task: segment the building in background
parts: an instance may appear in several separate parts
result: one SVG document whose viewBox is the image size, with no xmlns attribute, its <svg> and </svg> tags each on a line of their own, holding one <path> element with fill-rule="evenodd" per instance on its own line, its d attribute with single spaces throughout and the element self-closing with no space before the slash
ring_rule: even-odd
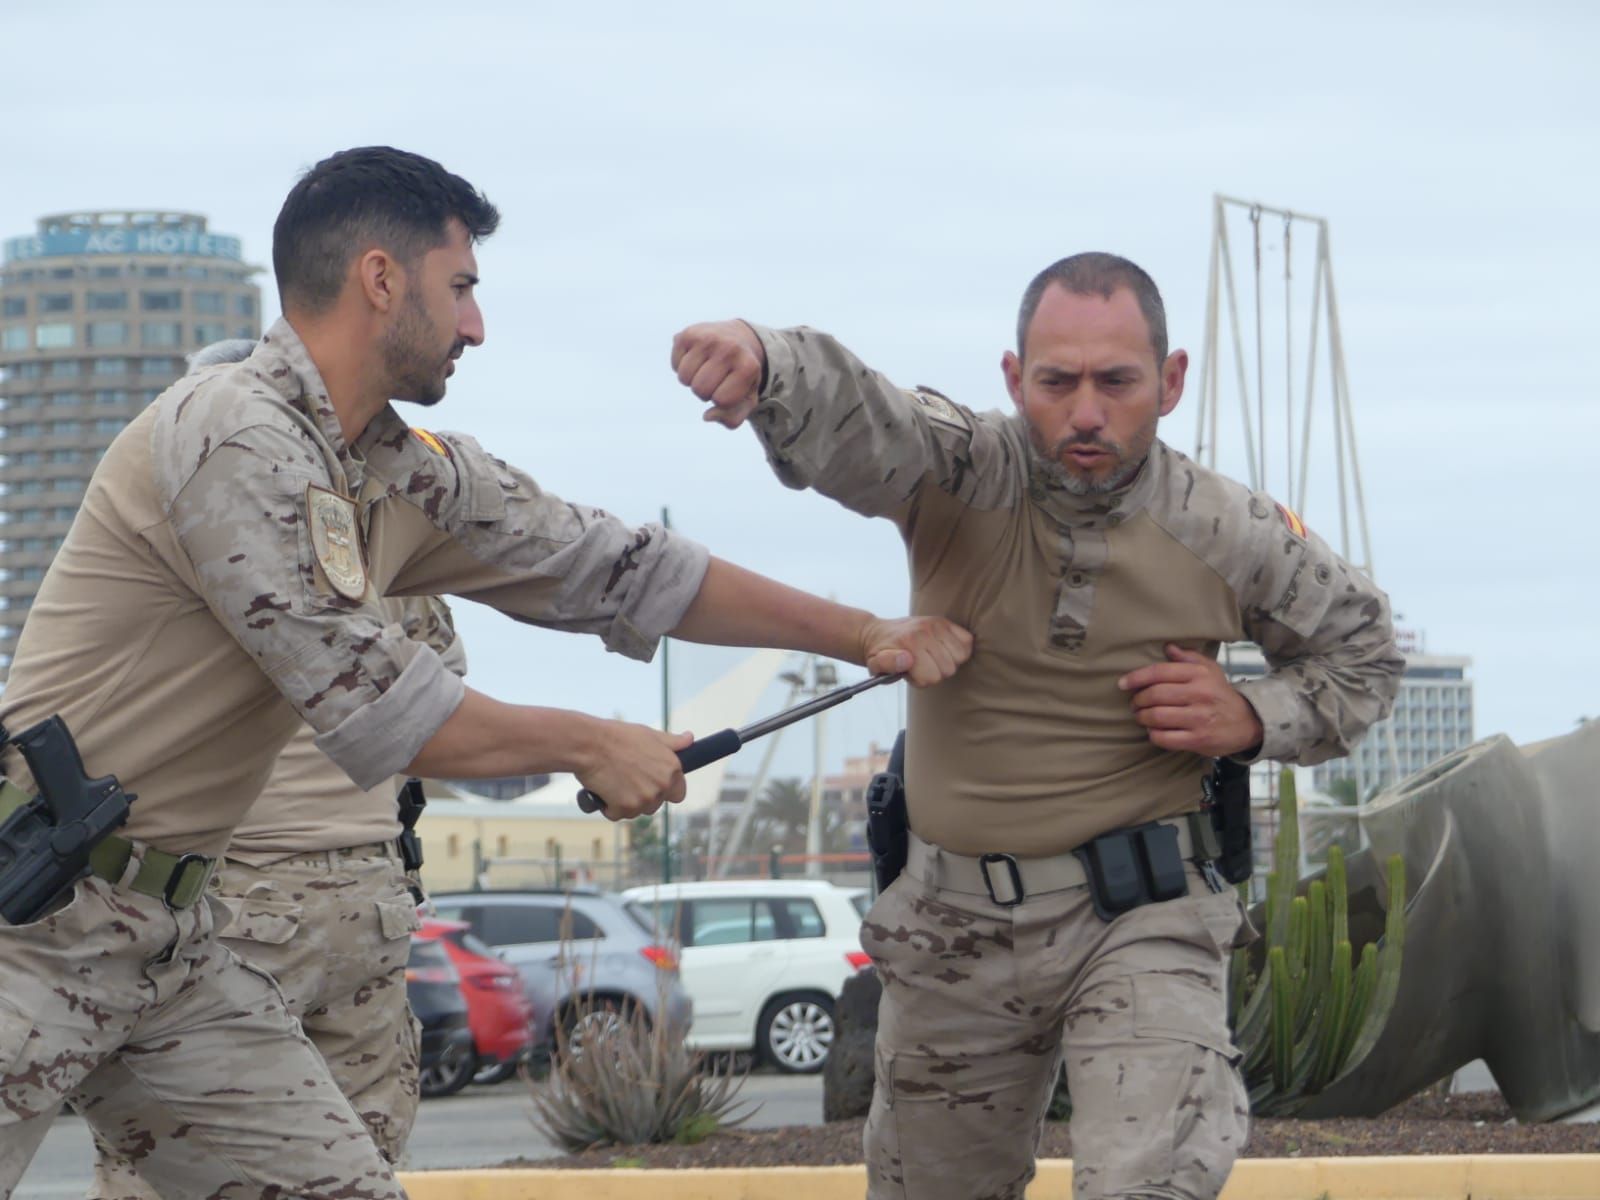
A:
<svg viewBox="0 0 1600 1200">
<path fill-rule="evenodd" d="M 423 845 L 422 879 L 430 891 L 598 886 L 616 890 L 651 878 L 633 873 L 633 863 L 616 831 L 622 828 L 598 814 L 583 813 L 574 802 L 575 788 L 541 800 L 497 801 L 464 792 L 457 786 L 436 781 L 425 781 L 427 804 L 416 826 Z"/>
<path fill-rule="evenodd" d="M 892 751 L 871 741 L 866 755 L 846 757 L 842 773 L 824 776 L 823 800 L 825 808 L 838 813 L 848 840 L 847 846 L 850 851 L 864 852 L 868 849 L 866 840 L 867 792 L 874 776 L 887 770 Z"/>
<path fill-rule="evenodd" d="M 1407 664 L 1391 716 L 1374 725 L 1350 755 L 1314 767 L 1310 783 L 1318 792 L 1338 794 L 1340 780 L 1353 780 L 1357 786 L 1356 799 L 1365 800 L 1378 790 L 1415 773 L 1448 754 L 1471 745 L 1475 739 L 1473 682 L 1467 675 L 1471 657 L 1426 653 L 1424 638 L 1417 631 L 1399 630 L 1395 638 Z M 1237 643 L 1226 648 L 1221 659 L 1231 679 L 1245 679 L 1265 674 L 1265 664 L 1258 647 Z"/>
<path fill-rule="evenodd" d="M 239 238 L 211 233 L 200 215 L 157 211 L 75 212 L 43 218 L 34 234 L 6 239 L 0 259 L 0 681 L 8 670 L 19 632 L 35 593 L 81 502 L 90 473 L 116 434 L 185 370 L 185 354 L 224 337 L 260 337 L 261 293 L 253 278 L 261 269 L 244 262 Z"/>
<path fill-rule="evenodd" d="M 516 799 L 540 788 L 550 782 L 551 776 L 547 774 L 540 774 L 480 779 L 454 779 L 445 781 L 459 792 L 493 801 L 508 801 Z"/>
<path fill-rule="evenodd" d="M 809 812 L 810 780 L 794 777 L 767 779 L 757 797 L 740 846 L 728 844 L 750 800 L 754 776 L 730 771 L 724 777 L 715 806 L 689 814 L 682 830 L 683 848 L 690 858 L 684 869 L 694 872 L 693 856 L 706 854 L 706 846 L 717 847 L 716 862 L 706 869 L 723 871 L 731 877 L 771 873 L 771 855 L 778 851 L 790 859 L 802 855 Z M 824 775 L 821 799 L 824 838 L 823 855 L 865 854 L 866 793 L 873 777 L 887 768 L 891 752 L 871 740 L 865 754 L 845 757 L 842 771 Z"/>
<path fill-rule="evenodd" d="M 1397 645 L 1405 657 L 1406 668 L 1391 716 L 1373 726 L 1350 755 L 1308 768 L 1294 767 L 1300 815 L 1302 873 L 1325 860 L 1327 847 L 1337 841 L 1350 853 L 1364 844 L 1353 803 L 1370 799 L 1377 791 L 1420 771 L 1433 762 L 1474 742 L 1473 684 L 1466 674 L 1470 657 L 1428 654 L 1420 633 L 1397 630 Z M 1280 764 L 1260 761 L 1251 768 L 1252 815 L 1257 876 L 1252 894 L 1258 899 L 1265 874 L 1271 869 L 1277 829 L 1278 775 Z M 1240 681 L 1265 674 L 1265 664 L 1259 649 L 1250 643 L 1226 646 L 1220 658 L 1230 678 Z"/>
</svg>

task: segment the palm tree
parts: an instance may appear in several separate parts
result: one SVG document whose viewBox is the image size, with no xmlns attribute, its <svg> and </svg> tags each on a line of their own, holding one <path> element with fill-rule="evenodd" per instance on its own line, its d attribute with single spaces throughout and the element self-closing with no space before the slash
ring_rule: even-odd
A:
<svg viewBox="0 0 1600 1200">
<path fill-rule="evenodd" d="M 788 849 L 797 840 L 803 847 L 810 814 L 810 791 L 798 778 L 773 779 L 763 791 L 757 802 L 756 815 L 761 824 L 761 844 L 769 845 L 778 844 Z"/>
</svg>

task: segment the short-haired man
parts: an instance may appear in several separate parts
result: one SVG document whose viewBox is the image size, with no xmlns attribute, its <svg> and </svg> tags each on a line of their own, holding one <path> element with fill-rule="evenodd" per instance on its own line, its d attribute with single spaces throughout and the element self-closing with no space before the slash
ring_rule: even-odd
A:
<svg viewBox="0 0 1600 1200">
<path fill-rule="evenodd" d="M 437 403 L 463 350 L 484 340 L 473 244 L 495 230 L 499 213 L 467 183 L 428 159 L 382 146 L 341 152 L 315 166 L 292 189 L 275 226 L 273 255 L 284 313 L 249 359 L 180 380 L 138 417 L 107 450 L 21 633 L 0 716 L 15 731 L 58 712 L 76 737 L 90 775 L 114 774 L 140 799 L 91 875 L 30 923 L 0 929 L 0 1193 L 12 1189 L 69 1091 L 105 1136 L 137 1117 L 172 1131 L 141 1146 L 140 1174 L 164 1196 L 266 1195 L 387 1200 L 402 1194 L 382 1156 L 270 984 L 217 945 L 203 891 L 212 866 L 300 722 L 317 729 L 317 746 L 365 789 L 397 774 L 471 778 L 571 770 L 620 820 L 681 798 L 685 782 L 675 753 L 689 738 L 563 710 L 503 704 L 465 687 L 432 650 L 388 618 L 382 597 L 451 594 L 475 598 L 523 621 L 600 635 L 609 648 L 645 659 L 662 637 L 802 649 L 935 683 L 966 657 L 969 636 L 944 619 L 881 620 L 756 577 L 655 526 L 632 530 L 601 510 L 562 502 L 464 436 L 410 430 L 389 400 Z M 33 790 L 23 760 L 8 748 L 0 799 L 13 803 Z"/>
<path fill-rule="evenodd" d="M 421 927 L 415 904 L 421 883 L 407 867 L 397 795 L 405 780 L 390 778 L 369 791 L 361 789 L 315 745 L 315 730 L 303 723 L 277 758 L 263 791 L 235 830 L 210 882 L 210 895 L 229 912 L 218 939 L 244 962 L 271 975 L 296 1020 L 390 1164 L 399 1164 L 419 1103 L 419 1030 L 408 1001 L 404 975 L 412 932 Z M 143 1145 L 176 1135 L 168 1114 L 159 1111 L 126 1119 L 109 1139 L 96 1129 L 97 1162 L 91 1200 L 158 1200 L 158 1195 L 139 1175 L 137 1165 Z M 382 600 L 387 613 L 406 633 L 432 647 L 452 674 L 465 677 L 468 663 L 446 602 L 434 596 Z M 189 355 L 190 372 L 248 358 L 257 345 L 250 339 L 227 339 Z"/>
<path fill-rule="evenodd" d="M 1134 263 L 1092 253 L 1056 262 L 1029 285 L 1003 373 L 1016 412 L 976 414 L 928 388 L 900 391 L 825 334 L 724 322 L 689 327 L 673 343 L 677 377 L 711 405 L 706 418 L 733 427 L 748 418 L 784 484 L 814 488 L 860 513 L 893 519 L 909 545 L 913 612 L 947 616 L 972 630 L 978 651 L 950 686 L 911 696 L 907 727 L 908 867 L 869 912 L 861 936 L 884 981 L 867 1149 L 871 1197 L 1022 1197 L 1058 1062 L 1064 1061 L 1073 1100 L 1074 1190 L 1079 1200 L 1117 1196 L 1215 1197 L 1247 1135 L 1247 1103 L 1225 1021 L 1224 961 L 1242 925 L 1238 897 L 1219 880 L 1197 811 L 1212 757 L 1317 762 L 1344 752 L 1391 705 L 1401 669 L 1384 595 L 1274 502 L 1194 464 L 1156 439 L 1157 421 L 1179 402 L 1188 356 L 1169 350 L 1157 287 Z M 1271 668 L 1264 678 L 1231 686 L 1214 660 L 1220 644 L 1246 638 L 1261 644 Z"/>
</svg>

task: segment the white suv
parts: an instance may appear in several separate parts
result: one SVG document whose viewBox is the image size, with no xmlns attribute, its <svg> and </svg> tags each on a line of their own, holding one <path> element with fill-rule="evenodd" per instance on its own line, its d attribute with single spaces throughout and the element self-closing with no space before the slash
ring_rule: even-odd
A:
<svg viewBox="0 0 1600 1200">
<path fill-rule="evenodd" d="M 869 901 L 867 891 L 811 880 L 689 882 L 635 887 L 619 894 L 627 908 L 651 935 L 678 943 L 681 978 L 693 1001 L 693 1020 L 687 1040 L 696 1050 L 752 1050 L 783 1072 L 819 1072 L 834 1041 L 834 1004 L 846 979 L 871 963 L 859 944 L 860 919 Z"/>
</svg>

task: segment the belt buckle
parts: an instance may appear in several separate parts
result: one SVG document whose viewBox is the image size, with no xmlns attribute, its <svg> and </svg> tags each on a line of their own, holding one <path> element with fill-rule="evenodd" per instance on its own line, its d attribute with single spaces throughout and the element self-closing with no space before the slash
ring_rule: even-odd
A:
<svg viewBox="0 0 1600 1200">
<path fill-rule="evenodd" d="M 166 905 L 173 908 L 183 907 L 177 903 L 176 894 L 182 887 L 191 864 L 200 864 L 209 871 L 210 860 L 204 855 L 187 853 L 179 857 L 163 889 L 163 900 Z"/>
<path fill-rule="evenodd" d="M 1003 853 L 992 853 L 981 856 L 979 860 L 980 870 L 992 902 L 1003 907 L 1013 907 L 1021 903 L 1025 897 L 1025 892 L 1019 866 L 1014 856 Z M 990 871 L 991 865 L 1003 863 L 1007 866 L 1012 895 L 1010 899 L 1002 899 L 996 892 L 994 878 Z"/>
</svg>

